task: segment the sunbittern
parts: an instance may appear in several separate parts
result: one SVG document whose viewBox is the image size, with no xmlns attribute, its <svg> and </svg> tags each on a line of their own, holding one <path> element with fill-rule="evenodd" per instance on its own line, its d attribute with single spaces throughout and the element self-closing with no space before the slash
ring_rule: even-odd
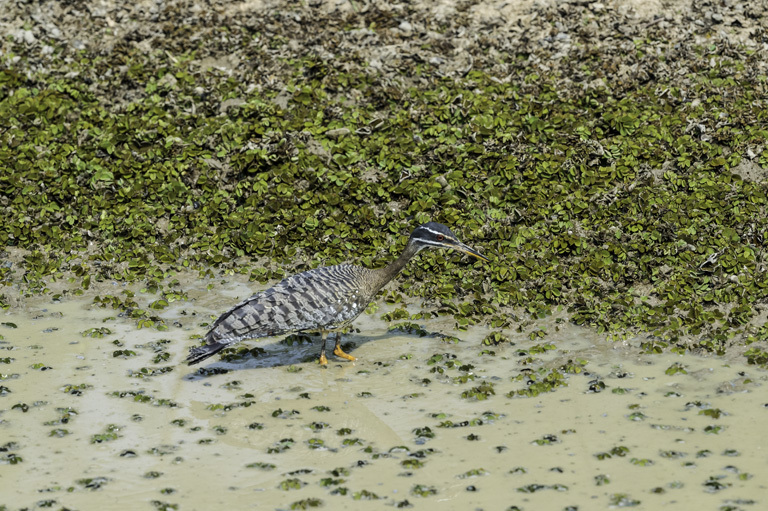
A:
<svg viewBox="0 0 768 511">
<path fill-rule="evenodd" d="M 205 337 L 206 345 L 191 348 L 187 361 L 190 365 L 198 363 L 225 348 L 246 339 L 257 338 L 300 332 L 320 332 L 322 341 L 319 363 L 327 364 L 325 349 L 328 332 L 342 330 L 363 312 L 382 287 L 395 277 L 412 257 L 424 248 L 448 248 L 460 251 L 484 261 L 489 260 L 458 240 L 455 234 L 446 226 L 435 222 L 429 222 L 416 228 L 411 235 L 405 249 L 398 258 L 385 267 L 372 270 L 356 265 L 344 264 L 314 269 L 288 277 L 269 289 L 260 292 L 241 302 L 220 316 Z M 353 361 L 354 357 L 343 352 L 340 345 L 340 334 L 337 334 L 334 355 Z"/>
</svg>

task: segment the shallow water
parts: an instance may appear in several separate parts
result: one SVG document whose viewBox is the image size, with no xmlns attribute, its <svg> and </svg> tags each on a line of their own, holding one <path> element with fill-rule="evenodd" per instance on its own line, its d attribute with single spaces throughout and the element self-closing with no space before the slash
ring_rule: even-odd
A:
<svg viewBox="0 0 768 511">
<path fill-rule="evenodd" d="M 317 355 L 317 344 L 286 344 L 275 338 L 247 343 L 267 350 L 262 355 L 227 364 L 212 357 L 203 368 L 230 370 L 224 374 L 203 375 L 181 363 L 194 335 L 206 332 L 199 324 L 249 292 L 246 282 L 233 281 L 214 291 L 191 289 L 192 302 L 174 302 L 161 314 L 170 330 L 136 329 L 136 322 L 92 305 L 93 295 L 53 302 L 47 297 L 1 314 L 0 379 L 0 503 L 11 509 L 45 507 L 78 509 L 115 508 L 182 509 L 288 509 L 320 503 L 333 510 L 390 506 L 451 509 L 604 509 L 612 507 L 710 509 L 765 509 L 768 453 L 764 432 L 768 409 L 764 387 L 768 374 L 737 360 L 669 354 L 641 355 L 638 341 L 613 344 L 587 330 L 550 319 L 535 325 L 548 333 L 536 343 L 522 334 L 505 332 L 517 345 L 490 348 L 496 355 L 480 355 L 486 330 L 452 331 L 453 320 L 417 321 L 428 330 L 457 336 L 464 342 L 454 344 L 435 337 L 388 333 L 380 311 L 357 319 L 359 332 L 344 336 L 344 348 L 359 359 L 352 364 L 332 357 L 326 369 L 310 361 Z M 584 373 L 567 375 L 567 386 L 535 397 L 507 397 L 508 392 L 526 388 L 526 381 L 513 380 L 525 367 L 537 372 L 578 359 L 587 360 Z M 490 382 L 495 393 L 482 400 L 461 397 L 463 392 Z M 556 346 L 530 359 L 519 351 L 546 344 Z M 111 331 L 99 339 L 81 333 L 102 326 Z M 141 377 L 141 368 L 166 368 L 167 372 Z M 148 303 L 158 297 L 138 294 L 137 301 Z"/>
</svg>

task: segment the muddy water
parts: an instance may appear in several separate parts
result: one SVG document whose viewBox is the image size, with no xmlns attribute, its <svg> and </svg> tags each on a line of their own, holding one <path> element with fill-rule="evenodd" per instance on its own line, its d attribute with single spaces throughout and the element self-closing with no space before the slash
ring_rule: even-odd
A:
<svg viewBox="0 0 768 511">
<path fill-rule="evenodd" d="M 1 314 L 0 375 L 0 504 L 10 509 L 45 507 L 79 509 L 297 509 L 321 505 L 330 510 L 395 507 L 496 510 L 601 509 L 625 506 L 641 509 L 766 509 L 768 463 L 766 373 L 733 359 L 641 354 L 636 341 L 612 345 L 589 331 L 551 320 L 537 325 L 548 333 L 542 342 L 505 331 L 516 344 L 491 348 L 496 354 L 481 354 L 485 330 L 451 331 L 452 321 L 419 322 L 428 330 L 458 336 L 463 342 L 452 344 L 435 337 L 388 333 L 379 311 L 355 322 L 360 332 L 346 335 L 343 346 L 360 360 L 351 363 L 333 358 L 325 369 L 313 362 L 318 346 L 270 339 L 250 343 L 266 349 L 261 355 L 230 362 L 210 359 L 204 375 L 181 364 L 194 335 L 205 332 L 200 323 L 248 292 L 246 284 L 232 282 L 215 291 L 191 290 L 192 301 L 172 303 L 162 314 L 170 330 L 137 329 L 135 322 L 91 305 L 93 296 L 39 301 Z M 508 397 L 528 384 L 515 378 L 526 368 L 537 374 L 579 358 L 587 362 L 583 373 L 567 375 L 567 386 L 535 397 Z M 462 398 L 462 393 L 484 385 L 495 392 Z M 555 345 L 541 354 L 528 353 L 536 345 Z M 103 337 L 82 335 L 104 327 Z M 140 305 L 158 297 L 137 295 Z"/>
</svg>

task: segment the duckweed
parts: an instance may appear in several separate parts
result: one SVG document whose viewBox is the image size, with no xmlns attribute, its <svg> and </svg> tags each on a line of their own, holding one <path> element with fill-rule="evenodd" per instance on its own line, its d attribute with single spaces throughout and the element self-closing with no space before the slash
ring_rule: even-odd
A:
<svg viewBox="0 0 768 511">
<path fill-rule="evenodd" d="M 291 448 L 296 442 L 291 438 L 287 438 L 279 441 L 273 446 L 268 448 L 267 451 L 268 454 L 279 453 L 283 452 Z"/>
<path fill-rule="evenodd" d="M 594 477 L 595 481 L 596 486 L 602 486 L 608 484 L 610 484 L 610 479 L 607 475 L 603 474 L 600 474 Z"/>
<path fill-rule="evenodd" d="M 119 437 L 118 432 L 122 429 L 118 426 L 112 424 L 106 427 L 106 432 L 101 434 L 96 434 L 91 437 L 91 443 L 98 443 L 107 442 L 115 440 Z"/>
<path fill-rule="evenodd" d="M 697 413 L 700 415 L 704 415 L 710 417 L 714 419 L 718 419 L 723 416 L 728 414 L 717 408 L 709 408 L 704 410 L 701 410 Z"/>
<path fill-rule="evenodd" d="M 101 488 L 105 485 L 109 483 L 110 479 L 106 477 L 94 477 L 92 478 L 86 478 L 77 480 L 76 483 L 81 486 L 87 489 L 92 491 L 97 490 Z"/>
<path fill-rule="evenodd" d="M 483 382 L 480 386 L 474 387 L 461 393 L 461 397 L 465 399 L 471 399 L 481 401 L 488 399 L 490 396 L 495 395 L 494 385 L 490 382 Z"/>
<path fill-rule="evenodd" d="M 379 500 L 380 498 L 378 495 L 370 491 L 364 489 L 357 492 L 352 493 L 352 498 L 355 500 Z"/>
<path fill-rule="evenodd" d="M 423 497 L 427 497 L 435 495 L 438 493 L 436 488 L 430 486 L 419 484 L 415 484 L 411 489 L 410 493 L 415 496 Z"/>
<path fill-rule="evenodd" d="M 459 475 L 458 477 L 462 479 L 481 476 L 487 475 L 488 473 L 489 472 L 482 468 L 476 468 L 478 469 L 473 469 L 469 470 L 464 473 Z"/>
<path fill-rule="evenodd" d="M 332 64 L 313 54 L 259 55 L 272 73 L 245 75 L 239 66 L 230 76 L 195 71 L 195 54 L 231 54 L 254 43 L 240 13 L 228 13 L 227 23 L 204 28 L 214 34 L 177 47 L 170 36 L 152 53 L 130 48 L 102 55 L 50 41 L 62 69 L 50 73 L 13 37 L 4 42 L 15 55 L 0 72 L 0 112 L 10 125 L 2 135 L 0 194 L 4 199 L 2 246 L 24 249 L 20 264 L 0 268 L 0 283 L 20 285 L 26 294 L 51 293 L 49 280 L 73 282 L 67 293 L 81 293 L 99 281 L 144 281 L 146 290 L 161 294 L 141 307 L 131 294 L 99 295 L 93 303 L 127 312 L 139 328 L 168 329 L 158 313 L 185 296 L 173 275 L 188 268 L 204 276 L 235 271 L 263 283 L 302 269 L 354 259 L 369 266 L 381 264 L 399 250 L 413 221 L 438 220 L 452 225 L 494 257 L 488 265 L 463 266 L 456 254 L 425 254 L 406 269 L 385 300 L 400 304 L 404 297 L 425 297 L 426 310 L 414 315 L 402 306 L 383 316 L 390 322 L 450 313 L 459 329 L 483 322 L 497 329 L 514 327 L 522 315 L 538 319 L 561 307 L 575 321 L 620 339 L 639 331 L 654 337 L 653 349 L 702 349 L 721 354 L 729 345 L 762 336 L 755 304 L 767 297 L 759 263 L 766 246 L 765 192 L 753 177 L 768 164 L 760 98 L 763 64 L 752 54 L 718 39 L 669 43 L 661 32 L 644 33 L 640 48 L 584 43 L 597 53 L 588 60 L 578 53 L 584 44 L 569 45 L 555 68 L 542 73 L 536 62 L 548 61 L 549 45 L 526 47 L 523 58 L 497 49 L 477 56 L 485 63 L 458 77 L 436 74 L 430 66 L 409 67 L 408 80 L 390 79 L 348 57 Z M 649 80 L 606 87 L 604 62 L 645 70 Z M 578 5 L 564 23 L 579 31 L 596 14 Z M 346 23 L 368 25 L 368 13 L 354 12 Z M 498 331 L 485 338 L 484 345 L 507 344 Z M 123 88 L 134 83 L 147 84 L 127 96 Z M 532 328 L 528 338 L 540 339 L 548 333 Z M 697 64 L 671 55 L 686 51 Z M 284 102 L 271 80 L 284 84 Z M 358 37 L 344 30 L 337 37 Z"/>
<path fill-rule="evenodd" d="M 297 478 L 291 478 L 282 481 L 279 483 L 278 488 L 285 491 L 296 490 L 300 489 L 307 484 L 299 479 Z"/>
<path fill-rule="evenodd" d="M 538 439 L 534 440 L 534 444 L 541 446 L 546 445 L 550 445 L 561 442 L 560 441 L 557 436 L 552 434 L 548 434 Z"/>
<path fill-rule="evenodd" d="M 610 451 L 599 453 L 594 455 L 598 460 L 602 460 L 609 459 L 615 456 L 618 457 L 625 457 L 629 453 L 629 449 L 624 446 L 615 446 Z"/>
<path fill-rule="evenodd" d="M 246 465 L 246 468 L 257 468 L 261 470 L 268 471 L 274 470 L 277 467 L 273 464 L 264 462 L 255 462 Z"/>
<path fill-rule="evenodd" d="M 641 501 L 633 498 L 626 494 L 621 493 L 617 493 L 609 496 L 610 505 L 618 507 L 634 507 L 640 505 Z"/>
<path fill-rule="evenodd" d="M 323 505 L 323 500 L 316 498 L 310 498 L 308 499 L 303 499 L 299 501 L 294 502 L 290 504 L 290 509 L 295 510 L 305 510 L 311 508 L 319 507 Z"/>
</svg>

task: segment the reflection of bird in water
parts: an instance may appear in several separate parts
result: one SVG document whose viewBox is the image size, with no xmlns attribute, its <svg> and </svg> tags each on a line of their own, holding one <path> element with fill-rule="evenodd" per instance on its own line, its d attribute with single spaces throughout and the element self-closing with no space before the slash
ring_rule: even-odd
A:
<svg viewBox="0 0 768 511">
<path fill-rule="evenodd" d="M 429 222 L 416 228 L 411 235 L 405 249 L 397 259 L 384 268 L 372 270 L 360 266 L 345 264 L 314 269 L 286 278 L 273 287 L 258 293 L 238 304 L 217 319 L 205 337 L 206 345 L 191 348 L 187 361 L 190 365 L 198 363 L 225 348 L 246 339 L 280 335 L 296 332 L 320 332 L 322 337 L 319 363 L 326 365 L 325 345 L 328 333 L 344 328 L 363 312 L 381 288 L 394 278 L 411 258 L 424 248 L 451 248 L 465 253 L 484 261 L 489 261 L 484 256 L 460 242 L 447 226 L 434 222 Z M 340 346 L 340 335 L 337 335 L 334 355 L 350 360 L 356 360 L 353 356 L 344 353 Z"/>
</svg>

